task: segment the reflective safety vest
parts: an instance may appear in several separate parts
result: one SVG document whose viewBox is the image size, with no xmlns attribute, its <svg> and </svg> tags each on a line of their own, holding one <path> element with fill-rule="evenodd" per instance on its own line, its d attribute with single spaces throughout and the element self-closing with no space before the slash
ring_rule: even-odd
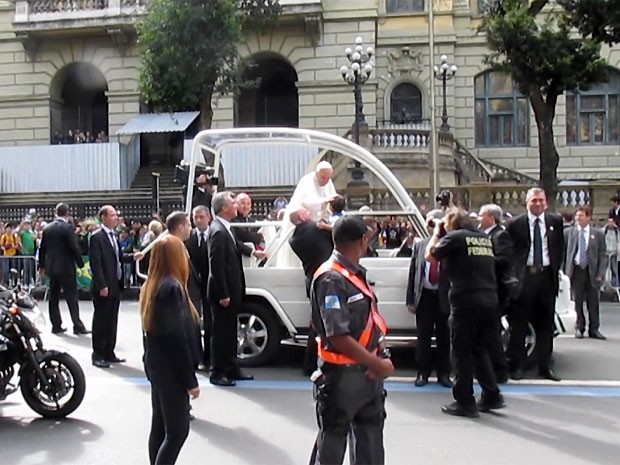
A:
<svg viewBox="0 0 620 465">
<path fill-rule="evenodd" d="M 315 278 L 331 270 L 340 274 L 344 277 L 367 297 L 371 300 L 371 306 L 367 323 L 358 340 L 359 344 L 368 349 L 371 342 L 373 331 L 377 328 L 383 337 L 387 332 L 387 326 L 377 307 L 376 297 L 373 291 L 365 281 L 358 276 L 348 271 L 343 265 L 336 261 L 327 261 L 314 274 Z M 318 344 L 318 356 L 328 363 L 343 365 L 358 364 L 357 360 L 351 358 L 346 355 L 334 352 L 326 348 L 323 341 L 317 338 Z M 377 346 L 372 350 L 372 354 L 377 352 Z"/>
</svg>

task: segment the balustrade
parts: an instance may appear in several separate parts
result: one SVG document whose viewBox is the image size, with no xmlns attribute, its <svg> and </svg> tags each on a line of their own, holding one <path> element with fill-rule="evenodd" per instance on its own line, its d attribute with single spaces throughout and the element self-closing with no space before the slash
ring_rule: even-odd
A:
<svg viewBox="0 0 620 465">
<path fill-rule="evenodd" d="M 110 0 L 29 0 L 30 13 L 46 13 L 67 12 L 71 12 L 87 10 L 103 10 L 109 7 Z"/>
</svg>

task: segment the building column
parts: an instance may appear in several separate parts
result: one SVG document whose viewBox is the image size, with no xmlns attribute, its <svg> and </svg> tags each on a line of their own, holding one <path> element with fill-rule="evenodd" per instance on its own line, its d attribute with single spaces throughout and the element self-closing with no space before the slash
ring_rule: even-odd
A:
<svg viewBox="0 0 620 465">
<path fill-rule="evenodd" d="M 134 117 L 140 113 L 140 94 L 136 91 L 107 91 L 106 96 L 108 99 L 108 134 L 111 139 L 115 135 L 117 130 Z"/>
</svg>

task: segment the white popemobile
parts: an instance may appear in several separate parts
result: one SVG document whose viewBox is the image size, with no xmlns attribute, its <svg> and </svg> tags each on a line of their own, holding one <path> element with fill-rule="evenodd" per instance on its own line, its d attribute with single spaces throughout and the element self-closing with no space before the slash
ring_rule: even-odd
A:
<svg viewBox="0 0 620 465">
<path fill-rule="evenodd" d="M 282 266 L 289 260 L 278 260 L 278 255 L 288 253 L 288 240 L 293 232 L 292 228 L 281 227 L 281 222 L 262 221 L 254 223 L 232 224 L 237 227 L 262 227 L 268 241 L 266 249 L 269 259 L 259 268 L 254 259 L 244 262 L 247 286 L 247 298 L 238 322 L 238 356 L 246 365 L 257 366 L 266 364 L 275 357 L 281 344 L 305 344 L 310 320 L 309 304 L 305 292 L 304 275 L 300 265 Z M 408 193 L 392 172 L 372 153 L 344 138 L 314 130 L 285 128 L 237 128 L 204 130 L 194 138 L 189 169 L 189 179 L 193 179 L 197 167 L 212 159 L 215 173 L 219 170 L 223 148 L 233 145 L 282 144 L 288 145 L 309 145 L 318 148 L 318 154 L 306 171 L 311 172 L 328 151 L 344 155 L 359 163 L 386 185 L 400 210 L 390 211 L 373 211 L 373 215 L 395 215 L 407 217 L 420 237 L 426 237 L 425 221 Z M 368 269 L 368 278 L 373 285 L 389 328 L 387 341 L 390 346 L 414 344 L 416 339 L 415 318 L 406 310 L 405 297 L 410 259 L 393 256 L 382 256 L 373 258 L 363 258 L 361 264 Z M 560 294 L 558 298 L 556 311 L 561 318 L 557 318 L 558 333 L 564 331 L 563 318 L 572 318 L 573 313 L 570 297 L 570 286 L 567 278 L 562 276 Z M 529 358 L 533 358 L 536 347 L 536 337 L 531 329 L 526 340 Z M 191 207 L 191 188 L 186 201 L 188 213 Z"/>
</svg>

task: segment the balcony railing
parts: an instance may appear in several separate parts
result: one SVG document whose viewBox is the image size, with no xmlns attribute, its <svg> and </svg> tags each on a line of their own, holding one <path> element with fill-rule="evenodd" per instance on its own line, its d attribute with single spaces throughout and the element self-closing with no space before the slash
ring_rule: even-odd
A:
<svg viewBox="0 0 620 465">
<path fill-rule="evenodd" d="M 149 0 L 17 0 L 14 23 L 24 23 L 49 21 L 78 20 L 127 16 L 143 13 L 145 6 Z"/>
<path fill-rule="evenodd" d="M 386 151 L 422 151 L 427 152 L 431 143 L 429 122 L 420 122 L 422 123 L 400 124 L 383 124 L 377 129 L 371 129 L 370 136 L 373 150 Z M 445 133 L 439 133 L 439 148 L 451 150 L 453 145 L 452 135 Z"/>
</svg>

